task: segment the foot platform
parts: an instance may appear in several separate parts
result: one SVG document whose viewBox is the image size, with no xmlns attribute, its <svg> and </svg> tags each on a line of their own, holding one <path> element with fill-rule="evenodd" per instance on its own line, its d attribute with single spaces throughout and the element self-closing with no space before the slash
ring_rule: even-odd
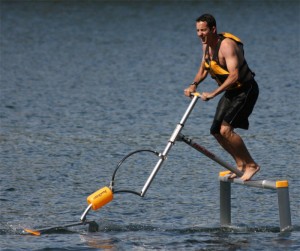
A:
<svg viewBox="0 0 300 251">
<path fill-rule="evenodd" d="M 219 172 L 220 190 L 220 221 L 221 225 L 231 225 L 231 183 L 252 187 L 268 189 L 277 190 L 278 200 L 279 215 L 280 225 L 280 231 L 288 231 L 292 229 L 290 206 L 289 196 L 288 181 L 286 180 L 273 181 L 263 180 L 257 180 L 243 181 L 239 178 L 231 179 L 229 178 L 230 174 L 230 171 Z"/>
</svg>

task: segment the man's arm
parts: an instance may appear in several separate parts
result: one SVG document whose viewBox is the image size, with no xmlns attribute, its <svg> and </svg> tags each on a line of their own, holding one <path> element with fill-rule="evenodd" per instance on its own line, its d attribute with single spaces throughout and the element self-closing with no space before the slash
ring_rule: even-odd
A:
<svg viewBox="0 0 300 251">
<path fill-rule="evenodd" d="M 205 68 L 205 66 L 204 55 L 201 62 L 201 64 L 197 73 L 194 79 L 194 82 L 189 87 L 184 90 L 184 94 L 187 96 L 188 96 L 192 95 L 190 94 L 197 91 L 196 90 L 198 86 L 207 76 L 208 72 Z"/>
<path fill-rule="evenodd" d="M 197 73 L 194 79 L 194 82 L 197 82 L 199 85 L 207 76 L 208 72 L 205 68 L 205 62 L 203 57 L 201 64 Z"/>
</svg>

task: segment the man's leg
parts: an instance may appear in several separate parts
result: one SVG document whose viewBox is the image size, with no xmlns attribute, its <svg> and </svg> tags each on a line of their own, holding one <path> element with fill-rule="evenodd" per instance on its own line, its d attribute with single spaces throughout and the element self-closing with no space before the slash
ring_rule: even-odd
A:
<svg viewBox="0 0 300 251">
<path fill-rule="evenodd" d="M 242 159 L 241 159 L 237 156 L 235 156 L 234 151 L 231 146 L 224 137 L 219 134 L 214 134 L 213 136 L 215 137 L 218 142 L 223 148 L 224 149 L 231 155 L 236 163 L 236 168 L 242 172 L 246 171 L 245 170 L 245 164 Z M 233 172 L 230 176 L 230 178 L 235 178 L 238 176 L 234 173 Z"/>
<path fill-rule="evenodd" d="M 233 157 L 236 163 L 238 168 L 244 172 L 243 176 L 241 178 L 243 181 L 250 180 L 255 173 L 259 171 L 259 167 L 254 161 L 244 143 L 244 142 L 240 136 L 234 132 L 234 128 L 226 122 L 224 120 L 221 126 L 220 133 L 221 134 L 218 134 L 214 135 L 217 140 L 222 147 Z"/>
</svg>

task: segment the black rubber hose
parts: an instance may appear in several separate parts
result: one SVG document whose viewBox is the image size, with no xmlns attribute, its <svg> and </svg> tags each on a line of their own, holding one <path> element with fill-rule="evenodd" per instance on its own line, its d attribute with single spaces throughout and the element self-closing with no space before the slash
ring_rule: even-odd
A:
<svg viewBox="0 0 300 251">
<path fill-rule="evenodd" d="M 119 193 L 130 193 L 135 194 L 139 196 L 141 196 L 141 193 L 131 190 L 118 190 L 114 191 L 114 194 Z"/>
<path fill-rule="evenodd" d="M 142 150 L 137 150 L 130 153 L 125 156 L 117 165 L 117 166 L 114 171 L 112 176 L 111 185 L 113 187 L 116 174 L 118 170 L 125 160 L 131 156 L 138 153 L 143 152 L 150 152 L 158 156 L 159 156 L 159 153 L 155 151 L 147 149 L 140 149 Z M 131 190 L 115 190 L 117 191 L 113 191 L 113 193 L 130 193 L 135 194 L 139 196 L 141 196 L 142 195 L 138 192 Z"/>
</svg>

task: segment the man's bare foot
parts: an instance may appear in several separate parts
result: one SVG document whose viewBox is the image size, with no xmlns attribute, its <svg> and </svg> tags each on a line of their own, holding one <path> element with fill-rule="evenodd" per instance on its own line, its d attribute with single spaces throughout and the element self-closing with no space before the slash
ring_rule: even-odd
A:
<svg viewBox="0 0 300 251">
<path fill-rule="evenodd" d="M 241 178 L 241 180 L 246 181 L 250 180 L 260 169 L 261 168 L 257 165 L 252 164 L 250 165 L 246 165 L 244 174 L 243 175 Z"/>
<path fill-rule="evenodd" d="M 237 169 L 242 172 L 246 171 L 245 170 L 246 165 L 239 165 L 238 167 L 237 165 Z M 231 173 L 229 177 L 227 178 L 232 179 L 237 178 L 237 174 L 235 173 Z"/>
</svg>

